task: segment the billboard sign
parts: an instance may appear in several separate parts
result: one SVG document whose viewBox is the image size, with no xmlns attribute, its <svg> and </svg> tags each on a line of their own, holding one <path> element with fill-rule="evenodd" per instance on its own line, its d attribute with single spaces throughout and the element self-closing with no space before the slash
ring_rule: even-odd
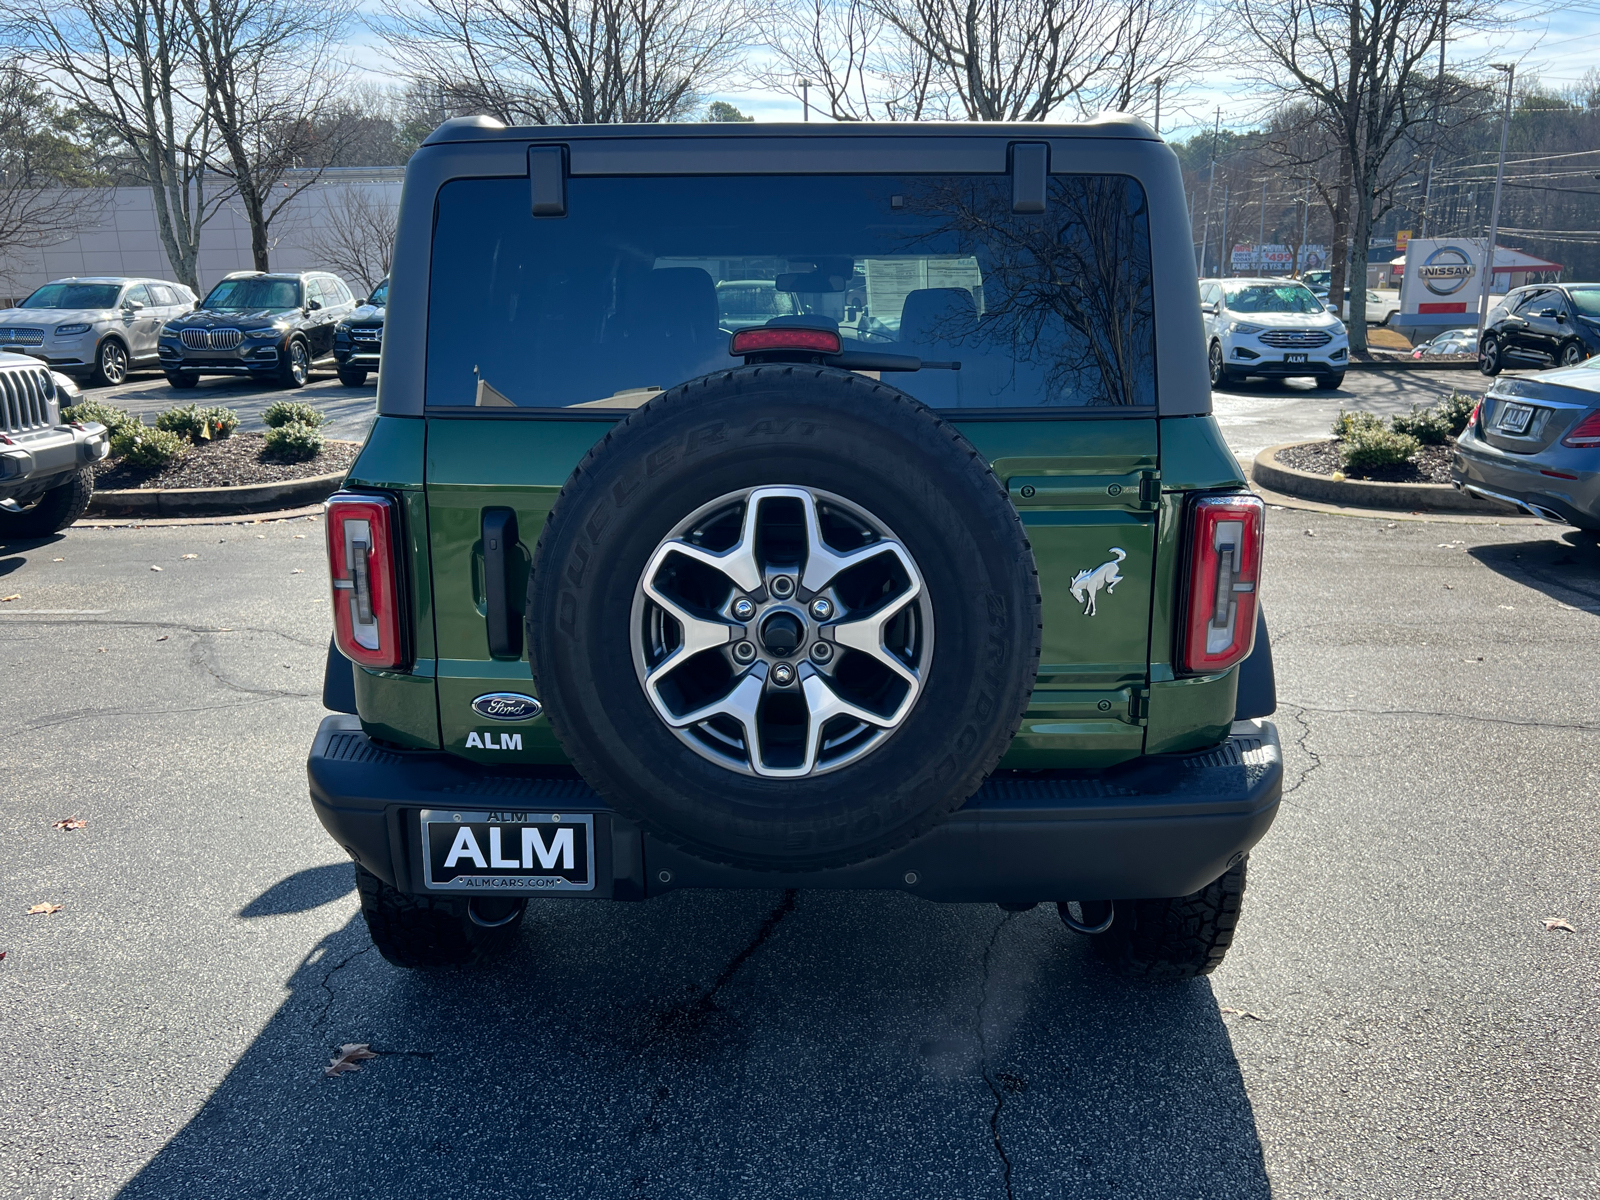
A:
<svg viewBox="0 0 1600 1200">
<path fill-rule="evenodd" d="M 1233 274 L 1257 273 L 1267 275 L 1289 275 L 1296 255 L 1294 248 L 1286 245 L 1257 245 L 1240 243 L 1232 247 L 1231 268 Z M 1307 245 L 1299 248 L 1300 270 L 1318 269 L 1326 266 L 1327 256 L 1326 247 L 1321 245 Z"/>
</svg>

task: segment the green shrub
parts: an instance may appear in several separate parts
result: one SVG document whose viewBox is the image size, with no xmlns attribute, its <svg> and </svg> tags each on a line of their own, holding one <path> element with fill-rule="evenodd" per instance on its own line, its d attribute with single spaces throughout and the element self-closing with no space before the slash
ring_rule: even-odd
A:
<svg viewBox="0 0 1600 1200">
<path fill-rule="evenodd" d="M 1340 457 L 1346 472 L 1358 472 L 1399 465 L 1409 461 L 1422 449 L 1419 441 L 1413 436 L 1380 427 L 1373 429 L 1362 429 L 1352 434 L 1340 447 Z"/>
<path fill-rule="evenodd" d="M 114 434 L 121 427 L 131 425 L 141 425 L 139 419 L 129 412 L 93 399 L 85 399 L 74 405 L 62 409 L 62 418 L 66 421 L 97 422 L 105 426 L 108 431 Z"/>
<path fill-rule="evenodd" d="M 286 461 L 298 462 L 314 458 L 324 449 L 324 438 L 322 432 L 314 426 L 298 422 L 292 422 L 271 429 L 265 436 L 266 455 Z"/>
<path fill-rule="evenodd" d="M 1375 414 L 1360 412 L 1348 413 L 1341 407 L 1339 414 L 1332 426 L 1331 432 L 1335 438 L 1346 439 L 1361 431 L 1380 430 L 1384 428 L 1383 419 Z"/>
<path fill-rule="evenodd" d="M 229 437 L 238 427 L 239 419 L 236 413 L 224 407 L 201 408 L 192 403 L 186 406 L 170 409 L 157 416 L 156 428 L 173 432 L 192 442 Z"/>
<path fill-rule="evenodd" d="M 111 441 L 111 454 L 129 465 L 148 468 L 163 467 L 177 460 L 187 451 L 187 443 L 177 434 L 169 430 L 152 429 L 139 424 L 130 424 L 121 427 L 113 433 Z"/>
<path fill-rule="evenodd" d="M 1396 433 L 1413 437 L 1422 445 L 1443 445 L 1453 433 L 1449 420 L 1444 414 L 1441 407 L 1419 409 L 1414 405 L 1409 416 L 1394 416 L 1391 420 L 1392 429 Z"/>
<path fill-rule="evenodd" d="M 323 424 L 327 418 L 324 414 L 305 402 L 286 400 L 272 402 L 263 412 L 262 419 L 269 428 L 277 429 L 292 424 L 299 424 L 314 428 Z"/>
<path fill-rule="evenodd" d="M 1465 429 L 1477 402 L 1475 397 L 1452 389 L 1450 396 L 1440 401 L 1436 408 L 1448 425 L 1450 436 L 1459 436 Z"/>
</svg>

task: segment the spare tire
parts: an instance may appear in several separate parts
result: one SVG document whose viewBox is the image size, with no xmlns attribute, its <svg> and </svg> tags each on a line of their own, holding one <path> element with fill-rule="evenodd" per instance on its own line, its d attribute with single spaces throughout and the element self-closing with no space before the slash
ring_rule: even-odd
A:
<svg viewBox="0 0 1600 1200">
<path fill-rule="evenodd" d="M 615 809 L 656 836 L 700 857 L 741 867 L 794 870 L 842 866 L 877 856 L 910 841 L 966 801 L 1005 752 L 1030 698 L 1040 649 L 1040 603 L 1035 565 L 1016 511 L 983 457 L 959 431 L 905 393 L 865 377 L 826 367 L 764 364 L 702 377 L 657 396 L 618 425 L 590 451 L 560 492 L 535 552 L 528 598 L 528 642 L 536 689 L 557 736 L 579 772 Z"/>
</svg>

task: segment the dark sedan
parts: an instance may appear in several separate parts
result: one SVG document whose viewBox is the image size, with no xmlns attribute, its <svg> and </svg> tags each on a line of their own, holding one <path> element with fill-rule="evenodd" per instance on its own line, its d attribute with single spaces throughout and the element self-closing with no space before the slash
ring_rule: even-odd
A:
<svg viewBox="0 0 1600 1200">
<path fill-rule="evenodd" d="M 1574 366 L 1600 353 L 1600 283 L 1534 285 L 1512 291 L 1492 310 L 1479 347 L 1479 366 L 1484 375 L 1496 375 L 1504 368 L 1529 367 Z"/>
<path fill-rule="evenodd" d="M 235 272 L 216 285 L 195 311 L 165 324 L 159 340 L 160 362 L 169 383 L 176 388 L 193 388 L 201 375 L 245 375 L 295 388 L 305 385 L 313 364 L 333 353 L 335 326 L 355 308 L 355 299 L 339 277 L 321 272 L 289 273 Z"/>
</svg>

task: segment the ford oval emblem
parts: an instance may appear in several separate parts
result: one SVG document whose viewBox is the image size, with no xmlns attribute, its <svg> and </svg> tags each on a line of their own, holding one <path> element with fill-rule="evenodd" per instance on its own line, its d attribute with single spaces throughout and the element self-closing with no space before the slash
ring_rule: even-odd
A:
<svg viewBox="0 0 1600 1200">
<path fill-rule="evenodd" d="M 538 716 L 542 710 L 542 705 L 536 698 L 518 693 L 502 692 L 482 695 L 473 700 L 471 706 L 475 712 L 486 718 L 502 721 L 524 721 Z"/>
</svg>

